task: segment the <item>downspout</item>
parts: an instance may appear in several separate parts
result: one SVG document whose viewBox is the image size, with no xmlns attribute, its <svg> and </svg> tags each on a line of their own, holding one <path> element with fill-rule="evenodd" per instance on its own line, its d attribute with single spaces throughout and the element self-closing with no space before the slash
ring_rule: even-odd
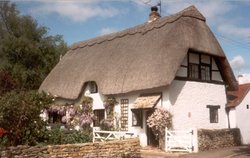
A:
<svg viewBox="0 0 250 158">
<path fill-rule="evenodd" d="M 227 115 L 228 125 L 229 130 L 230 128 L 230 123 L 229 114 L 230 108 L 228 107 L 225 108 L 225 110 Z M 225 105 L 227 106 L 227 104 Z"/>
<path fill-rule="evenodd" d="M 228 93 L 227 88 L 226 86 L 226 96 L 227 102 L 225 106 L 226 116 L 227 114 L 228 126 L 229 130 L 230 128 L 230 118 L 229 117 L 230 107 L 228 107 L 228 100 L 229 102 L 228 95 L 227 91 Z"/>
</svg>

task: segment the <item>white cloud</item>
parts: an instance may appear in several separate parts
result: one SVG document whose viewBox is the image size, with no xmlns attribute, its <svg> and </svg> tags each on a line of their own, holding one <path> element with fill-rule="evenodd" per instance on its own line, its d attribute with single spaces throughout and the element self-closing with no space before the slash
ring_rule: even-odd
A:
<svg viewBox="0 0 250 158">
<path fill-rule="evenodd" d="M 117 30 L 119 29 L 113 28 L 105 27 L 107 28 L 102 28 L 100 32 L 100 35 L 104 35 L 109 34 L 115 32 L 119 31 Z"/>
<path fill-rule="evenodd" d="M 183 0 L 174 1 L 164 0 L 162 2 L 162 12 L 166 14 L 173 14 L 182 10 L 192 5 L 194 5 L 206 18 L 210 25 L 214 25 L 220 21 L 221 21 L 221 17 L 223 17 L 234 8 L 232 4 L 227 2 L 210 0 L 206 1 L 201 1 Z"/>
<path fill-rule="evenodd" d="M 120 12 L 115 8 L 110 6 L 102 7 L 99 5 L 95 5 L 100 1 L 95 0 L 91 1 L 85 0 L 87 1 L 41 1 L 41 5 L 38 7 L 32 9 L 32 12 L 36 14 L 44 14 L 48 15 L 52 13 L 55 13 L 70 20 L 74 22 L 84 22 L 89 19 L 91 18 L 100 17 L 104 18 L 107 17 L 111 17 L 116 15 Z"/>
<path fill-rule="evenodd" d="M 237 56 L 236 56 L 230 61 L 230 65 L 234 68 L 238 69 L 244 67 L 245 65 L 245 61 L 243 57 L 239 55 Z"/>
<path fill-rule="evenodd" d="M 243 37 L 247 38 L 250 37 L 250 28 L 246 28 L 233 25 L 227 24 L 220 24 L 218 27 L 218 31 L 222 33 L 222 34 L 226 34 L 230 36 L 234 36 Z"/>
<path fill-rule="evenodd" d="M 243 84 L 250 83 L 250 74 L 245 74 L 247 73 L 238 75 L 238 78 L 237 78 L 239 82 L 239 84 Z"/>
</svg>

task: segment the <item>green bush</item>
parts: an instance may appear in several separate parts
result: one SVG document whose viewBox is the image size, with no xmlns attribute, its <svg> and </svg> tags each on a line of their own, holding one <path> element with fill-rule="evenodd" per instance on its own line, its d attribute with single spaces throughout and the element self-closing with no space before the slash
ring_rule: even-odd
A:
<svg viewBox="0 0 250 158">
<path fill-rule="evenodd" d="M 90 129 L 86 129 L 81 131 L 66 131 L 57 127 L 56 128 L 52 128 L 52 129 L 47 131 L 46 136 L 47 134 L 47 139 L 45 143 L 48 144 L 58 144 L 56 145 L 64 144 L 68 144 L 83 143 L 90 142 L 92 141 L 91 134 L 92 133 Z"/>
</svg>

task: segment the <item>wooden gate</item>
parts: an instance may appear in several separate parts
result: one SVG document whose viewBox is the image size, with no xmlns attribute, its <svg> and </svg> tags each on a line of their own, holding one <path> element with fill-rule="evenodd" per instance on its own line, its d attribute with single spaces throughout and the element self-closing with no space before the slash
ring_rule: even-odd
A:
<svg viewBox="0 0 250 158">
<path fill-rule="evenodd" d="M 99 141 L 103 142 L 105 141 L 116 140 L 120 140 L 128 138 L 132 138 L 134 134 L 133 133 L 118 131 L 104 131 L 96 130 L 94 127 L 93 130 L 93 142 Z"/>
<path fill-rule="evenodd" d="M 193 137 L 194 131 L 192 130 L 171 130 L 173 131 L 166 130 L 165 137 L 166 135 L 165 140 L 166 140 L 165 145 L 166 151 L 172 151 L 191 152 L 189 153 L 193 152 L 194 149 L 193 144 Z"/>
</svg>

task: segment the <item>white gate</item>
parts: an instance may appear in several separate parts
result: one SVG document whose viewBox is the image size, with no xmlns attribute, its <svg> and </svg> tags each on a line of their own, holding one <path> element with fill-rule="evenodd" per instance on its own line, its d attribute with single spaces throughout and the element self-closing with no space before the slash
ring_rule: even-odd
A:
<svg viewBox="0 0 250 158">
<path fill-rule="evenodd" d="M 190 152 L 190 153 L 194 151 L 194 139 L 195 139 L 194 135 L 194 131 L 193 129 L 187 130 L 171 130 L 171 131 L 166 129 L 165 138 L 165 147 L 166 151 L 177 151 L 186 152 Z"/>
<path fill-rule="evenodd" d="M 93 130 L 93 142 L 100 141 L 102 142 L 112 140 L 120 140 L 128 138 L 132 138 L 133 137 L 133 133 L 124 132 L 118 131 L 104 131 L 96 130 L 94 127 Z"/>
</svg>

